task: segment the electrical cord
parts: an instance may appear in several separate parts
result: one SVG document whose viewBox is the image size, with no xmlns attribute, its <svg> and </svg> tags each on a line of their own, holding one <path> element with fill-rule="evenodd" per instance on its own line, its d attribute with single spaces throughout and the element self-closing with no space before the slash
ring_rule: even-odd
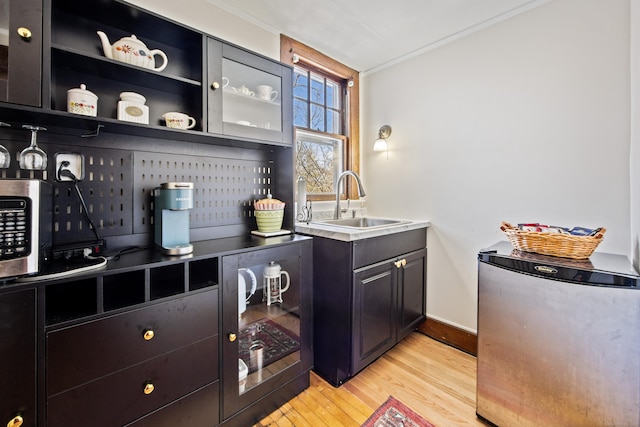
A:
<svg viewBox="0 0 640 427">
<path fill-rule="evenodd" d="M 62 277 L 82 272 L 94 270 L 102 267 L 107 264 L 107 259 L 104 257 L 91 257 L 85 256 L 84 258 L 95 262 L 95 263 L 78 267 L 72 266 L 67 266 L 63 263 L 57 265 L 67 267 L 65 270 L 57 272 L 40 274 L 16 278 L 18 282 L 31 282 Z"/>
<path fill-rule="evenodd" d="M 61 177 L 66 177 L 71 179 L 77 195 L 82 205 L 85 218 L 89 224 L 97 240 L 101 240 L 97 229 L 89 215 L 87 207 L 83 196 L 78 186 L 78 180 L 76 176 L 68 169 L 62 169 L 69 166 L 70 162 L 65 160 L 61 162 L 57 172 L 57 177 L 59 181 Z"/>
<path fill-rule="evenodd" d="M 130 246 L 132 247 L 127 247 L 120 249 L 120 250 L 113 254 L 112 254 L 107 253 L 103 255 L 109 260 L 116 260 L 120 259 L 121 255 L 149 249 L 153 247 L 154 246 Z"/>
</svg>

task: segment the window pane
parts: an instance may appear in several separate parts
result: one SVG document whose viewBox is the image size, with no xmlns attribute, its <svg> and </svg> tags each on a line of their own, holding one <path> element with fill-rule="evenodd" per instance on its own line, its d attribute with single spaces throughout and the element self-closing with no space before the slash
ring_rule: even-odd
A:
<svg viewBox="0 0 640 427">
<path fill-rule="evenodd" d="M 334 181 L 342 170 L 343 158 L 342 160 L 343 144 L 342 140 L 314 134 L 298 131 L 296 145 L 296 181 L 300 175 L 305 178 L 307 185 L 307 193 L 316 195 L 331 194 L 335 194 L 334 189 Z"/>
<path fill-rule="evenodd" d="M 311 124 L 310 128 L 314 130 L 325 131 L 325 120 L 324 113 L 325 109 L 320 106 L 312 104 L 311 107 Z"/>
<path fill-rule="evenodd" d="M 324 104 L 324 100 L 325 96 L 324 95 L 325 91 L 324 78 L 318 75 L 312 74 L 311 89 L 311 101 L 320 104 Z"/>
<path fill-rule="evenodd" d="M 304 101 L 299 100 L 294 98 L 294 126 L 306 127 L 307 128 L 309 127 L 308 114 L 308 104 Z"/>
<path fill-rule="evenodd" d="M 336 134 L 342 134 L 340 117 L 339 112 L 328 110 L 327 113 L 327 117 L 326 132 Z"/>
<path fill-rule="evenodd" d="M 304 99 L 308 99 L 308 77 L 307 72 L 296 67 L 294 70 L 293 91 L 294 97 Z"/>
<path fill-rule="evenodd" d="M 333 81 L 327 80 L 327 99 L 326 104 L 328 108 L 332 108 L 337 110 L 341 109 L 340 85 Z"/>
</svg>

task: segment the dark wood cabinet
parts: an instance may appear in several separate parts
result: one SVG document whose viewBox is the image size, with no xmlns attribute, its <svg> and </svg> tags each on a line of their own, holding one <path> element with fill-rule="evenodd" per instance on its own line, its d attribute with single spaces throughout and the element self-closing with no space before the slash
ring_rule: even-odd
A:
<svg viewBox="0 0 640 427">
<path fill-rule="evenodd" d="M 0 101 L 37 107 L 41 106 L 42 80 L 43 12 L 43 0 L 1 0 L 0 4 L 8 22 L 3 22 L 0 26 L 7 38 L 6 42 L 0 44 Z"/>
<path fill-rule="evenodd" d="M 351 363 L 353 373 L 358 372 L 394 345 L 396 341 L 396 315 L 398 278 L 396 272 L 397 268 L 390 261 L 360 270 L 355 271 L 353 277 L 352 347 L 352 359 Z"/>
<path fill-rule="evenodd" d="M 22 56 L 37 59 L 37 65 L 20 69 L 20 75 L 32 79 L 37 83 L 19 85 L 42 95 L 41 107 L 19 105 L 0 100 L 0 120 L 12 126 L 0 128 L 0 139 L 14 159 L 2 175 L 8 178 L 26 177 L 15 158 L 28 145 L 29 133 L 21 127 L 26 123 L 48 128 L 37 137 L 49 159 L 47 170 L 30 173 L 31 178 L 45 180 L 53 185 L 57 208 L 53 213 L 53 245 L 60 246 L 94 238 L 75 193 L 68 191 L 68 182 L 57 182 L 57 161 L 61 154 L 84 160 L 84 179 L 78 184 L 90 207 L 93 203 L 92 218 L 109 247 L 146 246 L 153 241 L 153 216 L 152 190 L 168 180 L 192 180 L 196 186 L 191 220 L 193 240 L 201 240 L 242 235 L 254 229 L 253 201 L 269 193 L 285 202 L 284 228 L 292 229 L 294 222 L 294 162 L 292 112 L 292 67 L 229 43 L 121 0 L 101 0 L 80 8 L 75 0 L 38 0 L 39 7 L 29 8 L 40 20 L 41 34 L 35 32 L 30 45 L 40 42 L 42 53 Z M 168 58 L 167 68 L 158 71 L 107 58 L 98 31 L 107 35 L 109 44 L 134 36 L 151 50 L 161 50 Z M 127 91 L 145 96 L 149 114 L 149 123 L 118 120 L 119 96 Z M 96 117 L 67 111 L 68 92 L 83 85 L 98 97 Z M 166 126 L 163 114 L 176 111 L 192 116 L 198 124 L 192 129 L 173 129 Z M 272 86 L 275 98 L 263 99 L 257 95 L 258 86 Z M 3 0 L 23 9 L 37 0 Z M 209 89 L 215 80 L 222 86 L 217 90 Z M 225 73 L 230 84 L 223 88 Z M 244 86 L 253 96 L 241 93 Z M 79 285 L 79 292 L 91 292 Z"/>
<path fill-rule="evenodd" d="M 368 365 L 416 328 L 426 315 L 426 228 L 348 242 L 314 236 L 314 370 L 337 387 Z"/>
<path fill-rule="evenodd" d="M 218 367 L 218 287 L 209 287 L 139 308 L 134 305 L 131 309 L 114 314 L 76 323 L 48 326 L 46 334 L 46 425 L 51 427 L 68 425 L 70 415 L 76 425 L 125 425 L 156 411 L 204 387 L 217 382 L 219 376 Z M 211 413 L 210 407 L 217 407 L 218 401 L 200 401 L 206 413 Z M 149 277 L 153 278 L 156 268 L 150 268 Z M 215 418 L 208 421 L 209 425 L 214 425 L 219 421 Z M 180 288 L 185 290 L 183 273 Z M 104 294 L 97 293 L 96 298 L 103 299 Z M 51 286 L 64 287 L 66 282 Z M 69 291 L 76 289 L 71 281 Z M 165 271 L 166 267 L 158 266 L 159 271 Z M 51 302 L 47 308 L 55 308 Z"/>
<path fill-rule="evenodd" d="M 209 37 L 207 43 L 208 58 L 207 75 L 207 119 L 209 132 L 286 145 L 292 145 L 292 69 L 280 63 Z M 271 87 L 270 96 L 260 93 L 260 86 Z"/>
<path fill-rule="evenodd" d="M 224 257 L 222 261 L 223 281 L 222 325 L 221 329 L 222 371 L 222 422 L 226 425 L 252 425 L 309 386 L 309 371 L 312 365 L 311 337 L 312 333 L 312 307 L 311 287 L 312 279 L 311 240 L 267 249 L 262 249 Z M 268 270 L 277 264 L 283 274 L 274 280 L 282 279 L 282 301 L 270 303 L 265 294 L 268 290 Z M 254 277 L 257 285 L 254 290 L 251 284 Z"/>
<path fill-rule="evenodd" d="M 0 47 L 0 101 L 43 108 L 16 110 L 9 105 L 1 105 L 3 121 L 36 121 L 40 124 L 84 129 L 97 129 L 99 125 L 111 132 L 226 145 L 225 140 L 291 146 L 293 133 L 292 116 L 292 68 L 279 62 L 223 41 L 120 0 L 99 1 L 88 8 L 79 8 L 74 0 L 2 0 L 10 14 L 8 50 Z M 103 32 L 108 38 L 107 50 L 123 38 L 135 38 L 147 48 L 145 52 L 161 51 L 168 57 L 166 68 L 157 70 L 107 57 L 97 31 Z M 82 86 L 97 96 L 96 115 L 68 112 L 68 91 Z M 133 92 L 145 97 L 148 119 L 143 119 L 145 113 L 125 114 L 118 105 L 122 92 Z M 181 112 L 195 119 L 196 125 L 190 129 L 167 128 L 163 115 L 168 112 Z M 17 31 L 19 26 L 32 30 L 28 39 Z M 3 67 L 3 51 L 8 65 Z M 155 65 L 161 65 L 156 54 Z"/>
<path fill-rule="evenodd" d="M 48 108 L 54 111 L 67 112 L 67 91 L 83 84 L 98 97 L 97 117 L 105 121 L 118 123 L 117 108 L 121 92 L 135 92 L 145 97 L 148 110 L 148 126 L 166 126 L 162 116 L 166 112 L 182 112 L 197 119 L 195 130 L 203 130 L 202 80 L 203 72 L 203 34 L 118 1 L 100 1 L 89 7 L 79 7 L 74 0 L 51 0 L 50 95 Z M 168 59 L 166 69 L 159 71 L 109 59 L 105 54 L 97 31 L 102 31 L 107 35 L 110 45 L 118 42 L 121 38 L 134 36 L 151 51 L 159 50 L 165 53 Z M 127 119 L 135 122 L 138 116 Z M 158 66 L 161 61 L 156 58 Z M 123 125 L 129 122 L 120 121 Z"/>
<path fill-rule="evenodd" d="M 218 289 L 201 293 L 197 293 L 165 302 L 53 331 L 47 334 L 47 395 L 51 396 L 128 367 L 140 364 L 144 361 L 214 336 L 218 334 Z M 80 341 L 83 345 L 77 346 Z"/>
<path fill-rule="evenodd" d="M 426 273 L 427 269 L 426 262 L 427 250 L 423 249 L 402 256 L 401 262 L 402 264 L 397 271 L 399 277 L 397 290 L 398 294 L 397 311 L 398 309 L 397 341 L 407 336 L 410 332 L 414 331 L 421 322 L 425 319 L 426 311 Z"/>
<path fill-rule="evenodd" d="M 352 361 L 353 373 L 358 372 L 384 353 L 417 327 L 425 317 L 426 248 L 407 254 L 402 254 L 392 259 L 354 271 L 353 282 L 353 325 L 352 336 L 353 350 Z"/>
<path fill-rule="evenodd" d="M 36 339 L 37 335 L 36 320 L 36 289 L 30 289 L 0 294 L 0 376 L 2 383 L 0 390 L 0 425 L 13 425 L 10 421 L 20 417 L 23 421 L 22 427 L 32 427 L 37 425 L 36 414 L 36 360 L 37 354 Z"/>
<path fill-rule="evenodd" d="M 117 212 L 112 216 L 99 218 L 110 246 L 147 246 L 150 237 L 148 192 L 162 177 L 183 176 L 200 183 L 193 216 L 194 252 L 182 258 L 163 257 L 151 248 L 112 259 L 105 268 L 27 284 L 0 284 L 0 378 L 12 380 L 0 393 L 0 422 L 8 423 L 15 415 L 22 415 L 25 426 L 82 425 L 188 426 L 246 425 L 308 386 L 308 370 L 312 367 L 311 239 L 300 236 L 283 236 L 265 239 L 248 235 L 255 226 L 250 199 L 267 188 L 287 203 L 284 225 L 293 226 L 292 68 L 119 0 L 102 0 L 81 8 L 74 0 L 8 0 L 12 12 L 37 19 L 36 29 L 17 61 L 10 60 L 6 98 L 2 94 L 3 83 L 0 75 L 0 120 L 10 122 L 15 129 L 3 131 L 3 143 L 18 153 L 19 123 L 31 123 L 51 127 L 42 142 L 51 162 L 41 178 L 55 183 L 54 154 L 73 151 L 85 156 L 86 179 L 79 184 L 84 193 L 105 199 L 95 203 L 94 215 Z M 292 286 L 280 308 L 299 323 L 299 357 L 279 374 L 239 396 L 238 357 L 229 358 L 223 324 L 237 318 L 238 295 L 221 284 L 222 258 L 239 268 L 277 260 L 291 274 Z M 161 49 L 169 57 L 166 69 L 158 72 L 106 58 L 97 31 L 106 33 L 111 44 L 133 34 L 150 49 Z M 145 96 L 149 111 L 149 124 L 117 120 L 117 108 L 120 92 L 135 92 Z M 96 118 L 67 112 L 67 91 L 83 84 L 99 98 Z M 167 129 L 161 114 L 177 110 L 196 118 L 197 126 L 189 130 Z M 234 91 L 245 85 L 255 92 L 257 85 L 271 85 L 279 96 L 268 100 Z M 54 243 L 83 240 L 81 231 L 62 226 L 54 234 Z M 228 71 L 231 87 L 210 89 L 214 79 L 221 79 Z M 81 212 L 75 202 L 61 201 L 61 213 Z M 237 123 L 245 119 L 224 114 L 246 110 L 248 125 Z M 84 219 L 56 217 L 60 224 L 83 223 Z M 231 405 L 224 416 L 221 403 L 223 382 L 226 405 Z M 235 396 L 227 397 L 227 384 L 235 384 Z M 20 74 L 14 80 L 10 70 L 15 64 Z M 237 284 L 237 275 L 225 273 L 225 277 Z M 154 384 L 154 391 L 144 394 L 147 383 Z M 10 172 L 20 177 L 20 170 L 13 164 Z M 66 187 L 57 194 L 74 196 Z M 11 99 L 12 87 L 19 95 Z M 223 301 L 234 300 L 232 308 Z M 153 339 L 144 338 L 152 330 Z"/>
<path fill-rule="evenodd" d="M 0 414 L 4 425 L 19 415 L 24 421 L 23 426 L 121 426 L 152 427 L 178 425 L 197 427 L 252 425 L 307 387 L 312 363 L 312 239 L 291 235 L 272 238 L 243 237 L 194 242 L 194 252 L 185 258 L 159 255 L 154 249 L 122 256 L 101 270 L 42 280 L 35 284 L 10 283 L 0 286 L 0 376 L 9 386 L 0 389 Z M 264 268 L 276 261 L 291 278 L 283 300 L 269 305 L 263 300 Z M 246 347 L 240 348 L 240 342 L 246 342 L 247 333 L 255 334 L 264 348 L 264 364 L 261 371 L 251 370 L 242 382 L 239 373 L 239 360 L 243 357 L 251 364 Z M 238 271 L 252 268 L 259 282 L 246 302 L 246 311 L 240 312 Z M 131 294 L 121 291 L 125 285 Z"/>
<path fill-rule="evenodd" d="M 197 342 L 94 380 L 67 391 L 47 398 L 47 427 L 64 427 L 70 424 L 81 426 L 120 426 L 158 409 L 191 392 L 212 383 L 217 379 L 218 367 L 217 352 L 218 348 L 217 335 Z M 123 348 L 116 347 L 99 359 L 88 363 L 99 363 L 112 357 Z M 217 406 L 217 401 L 204 402 L 200 402 L 205 410 L 209 406 Z M 216 420 L 211 418 L 208 425 L 215 426 Z"/>
</svg>

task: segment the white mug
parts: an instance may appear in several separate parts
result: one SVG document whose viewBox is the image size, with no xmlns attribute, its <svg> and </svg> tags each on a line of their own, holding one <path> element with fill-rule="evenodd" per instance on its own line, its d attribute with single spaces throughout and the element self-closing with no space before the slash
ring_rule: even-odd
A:
<svg viewBox="0 0 640 427">
<path fill-rule="evenodd" d="M 196 121 L 194 118 L 182 113 L 176 112 L 168 112 L 162 115 L 165 120 L 166 126 L 170 128 L 181 129 L 191 129 L 196 126 Z"/>
<path fill-rule="evenodd" d="M 273 90 L 272 86 L 266 85 L 259 85 L 256 87 L 256 91 L 259 98 L 264 100 L 273 101 L 277 98 L 278 94 L 278 92 Z"/>
</svg>

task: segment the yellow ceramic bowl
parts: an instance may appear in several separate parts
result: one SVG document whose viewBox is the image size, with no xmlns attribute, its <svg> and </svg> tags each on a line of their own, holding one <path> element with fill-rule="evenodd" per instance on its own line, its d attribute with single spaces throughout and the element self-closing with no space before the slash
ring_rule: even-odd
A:
<svg viewBox="0 0 640 427">
<path fill-rule="evenodd" d="M 284 216 L 284 209 L 280 209 L 278 210 L 255 210 L 254 212 L 256 219 L 258 230 L 265 233 L 268 232 L 275 232 L 281 229 Z"/>
</svg>

